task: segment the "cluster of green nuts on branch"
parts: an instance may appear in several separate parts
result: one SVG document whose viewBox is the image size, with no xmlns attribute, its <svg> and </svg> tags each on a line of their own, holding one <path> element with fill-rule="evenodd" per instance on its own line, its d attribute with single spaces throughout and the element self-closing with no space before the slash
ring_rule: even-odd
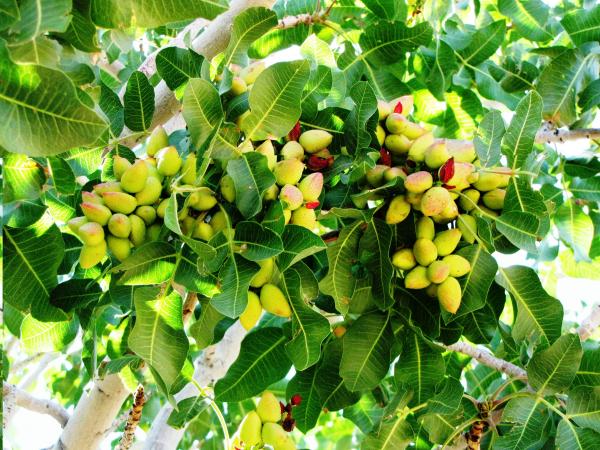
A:
<svg viewBox="0 0 600 450">
<path fill-rule="evenodd" d="M 303 399 L 297 394 L 292 396 L 289 402 L 285 405 L 278 400 L 272 392 L 265 391 L 262 395 L 255 410 L 247 413 L 241 423 L 232 443 L 232 450 L 245 450 L 262 448 L 263 445 L 269 445 L 275 450 L 295 450 L 296 446 L 289 434 L 295 426 L 295 421 L 292 416 L 292 408 L 300 404 Z"/>
<path fill-rule="evenodd" d="M 504 206 L 505 190 L 509 183 L 512 172 L 504 167 L 482 168 L 472 145 L 448 146 L 445 140 L 436 140 L 431 132 L 401 115 L 401 103 L 395 108 L 397 112 L 391 112 L 391 106 L 384 102 L 380 102 L 377 135 L 382 148 L 380 163 L 366 173 L 366 181 L 372 187 L 377 187 L 398 177 L 402 177 L 405 193 L 395 196 L 388 202 L 385 219 L 388 224 L 398 224 L 407 219 L 412 211 L 415 222 L 416 240 L 411 248 L 396 249 L 392 257 L 393 264 L 403 272 L 405 287 L 409 289 L 426 289 L 428 294 L 439 299 L 442 308 L 454 315 L 460 306 L 462 294 L 457 278 L 466 275 L 470 270 L 470 264 L 466 259 L 454 253 L 461 240 L 470 244 L 474 243 L 477 235 L 477 215 L 495 217 Z"/>
</svg>

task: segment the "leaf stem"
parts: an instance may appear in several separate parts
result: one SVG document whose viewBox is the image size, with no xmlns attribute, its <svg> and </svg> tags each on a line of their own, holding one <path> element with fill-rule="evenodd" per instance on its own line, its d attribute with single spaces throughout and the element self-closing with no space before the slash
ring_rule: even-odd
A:
<svg viewBox="0 0 600 450">
<path fill-rule="evenodd" d="M 198 390 L 200 395 L 204 397 L 210 401 L 210 405 L 214 412 L 216 414 L 223 432 L 225 444 L 225 448 L 228 449 L 230 448 L 230 439 L 228 430 L 226 422 L 222 413 L 218 406 L 211 397 L 207 394 L 206 389 L 199 385 L 198 381 L 193 378 L 192 377 L 191 381 Z"/>
</svg>

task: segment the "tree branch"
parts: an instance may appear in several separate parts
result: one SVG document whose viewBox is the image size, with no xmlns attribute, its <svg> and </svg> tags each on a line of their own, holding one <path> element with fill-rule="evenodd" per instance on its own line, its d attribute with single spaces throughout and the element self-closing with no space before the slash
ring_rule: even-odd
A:
<svg viewBox="0 0 600 450">
<path fill-rule="evenodd" d="M 9 410 L 3 413 L 10 416 L 11 411 L 10 408 L 14 405 L 21 407 L 40 414 L 47 414 L 53 418 L 64 428 L 69 420 L 69 415 L 66 410 L 59 404 L 51 400 L 41 399 L 35 397 L 29 393 L 11 384 L 4 382 L 3 385 L 3 397 L 11 399 L 12 400 L 7 403 Z"/>
<path fill-rule="evenodd" d="M 590 338 L 593 333 L 600 327 L 600 304 L 597 304 L 592 307 L 592 309 L 590 313 L 581 323 L 577 330 L 577 334 L 578 333 L 582 342 Z"/>
<path fill-rule="evenodd" d="M 465 354 L 471 356 L 480 363 L 484 365 L 497 370 L 513 377 L 522 378 L 527 378 L 527 372 L 523 369 L 507 361 L 496 357 L 488 350 L 482 347 L 476 347 L 466 342 L 460 341 L 450 345 L 439 344 L 448 350 Z"/>
</svg>

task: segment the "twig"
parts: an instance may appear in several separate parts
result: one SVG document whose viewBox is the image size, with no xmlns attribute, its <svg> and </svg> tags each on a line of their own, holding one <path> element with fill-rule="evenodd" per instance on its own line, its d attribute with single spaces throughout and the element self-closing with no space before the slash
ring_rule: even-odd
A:
<svg viewBox="0 0 600 450">
<path fill-rule="evenodd" d="M 592 307 L 592 311 L 590 313 L 581 323 L 577 330 L 577 334 L 578 333 L 582 342 L 588 339 L 600 326 L 600 304 L 597 304 Z"/>
<path fill-rule="evenodd" d="M 34 382 L 39 380 L 40 376 L 47 368 L 49 364 L 59 356 L 59 353 L 46 353 L 41 359 L 35 368 L 25 377 L 21 383 L 19 383 L 19 388 L 27 390 L 26 389 L 31 386 Z"/>
<path fill-rule="evenodd" d="M 117 448 L 119 450 L 126 450 L 130 449 L 133 443 L 135 431 L 140 421 L 144 405 L 146 400 L 144 394 L 144 389 L 142 385 L 139 385 L 134 395 L 134 401 L 131 409 L 129 412 L 126 426 L 119 444 Z"/>
<path fill-rule="evenodd" d="M 194 312 L 198 299 L 196 292 L 188 292 L 187 296 L 183 305 L 183 320 L 184 324 L 187 323 L 192 316 Z"/>
<path fill-rule="evenodd" d="M 495 356 L 488 350 L 480 347 L 476 347 L 462 341 L 460 341 L 450 345 L 439 344 L 448 350 L 465 354 L 472 357 L 482 364 L 489 367 L 497 370 L 513 377 L 527 379 L 527 372 L 523 369 L 509 362 Z"/>
<path fill-rule="evenodd" d="M 37 413 L 50 415 L 53 418 L 64 428 L 69 419 L 69 415 L 66 410 L 59 404 L 51 400 L 41 399 L 35 397 L 29 393 L 11 384 L 4 382 L 3 385 L 3 398 L 14 398 L 14 404 L 21 407 Z"/>
</svg>

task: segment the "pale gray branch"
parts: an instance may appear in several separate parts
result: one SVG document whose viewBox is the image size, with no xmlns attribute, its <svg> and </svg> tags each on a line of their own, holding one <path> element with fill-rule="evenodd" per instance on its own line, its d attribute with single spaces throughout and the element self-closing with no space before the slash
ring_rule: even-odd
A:
<svg viewBox="0 0 600 450">
<path fill-rule="evenodd" d="M 480 347 L 476 347 L 466 342 L 460 341 L 450 345 L 440 344 L 448 350 L 465 354 L 471 356 L 480 363 L 484 365 L 497 370 L 513 377 L 522 378 L 527 378 L 527 372 L 523 369 L 509 362 L 495 356 L 487 349 Z"/>
<path fill-rule="evenodd" d="M 64 428 L 69 419 L 69 415 L 66 410 L 59 404 L 51 400 L 38 398 L 23 390 L 11 384 L 4 382 L 3 385 L 3 397 L 10 400 L 7 404 L 9 411 L 5 411 L 10 417 L 11 409 L 15 405 L 37 413 L 50 415 L 53 418 Z"/>
<path fill-rule="evenodd" d="M 590 338 L 593 333 L 600 327 L 600 304 L 597 304 L 592 307 L 592 309 L 590 313 L 581 323 L 577 330 L 577 334 L 578 333 L 582 342 Z"/>
</svg>

